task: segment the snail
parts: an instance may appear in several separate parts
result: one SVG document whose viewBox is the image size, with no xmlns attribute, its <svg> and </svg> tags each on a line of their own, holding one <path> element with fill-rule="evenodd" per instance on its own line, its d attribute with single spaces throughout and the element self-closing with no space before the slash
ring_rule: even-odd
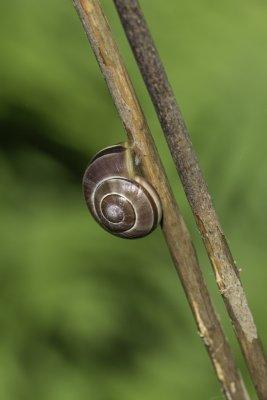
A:
<svg viewBox="0 0 267 400">
<path fill-rule="evenodd" d="M 159 197 L 155 190 L 142 176 L 138 176 L 135 172 L 132 151 L 126 144 L 120 144 L 108 147 L 99 152 L 94 156 L 86 170 L 83 179 L 83 189 L 86 202 L 89 210 L 97 222 L 107 231 L 117 236 L 127 238 L 137 238 L 146 236 L 156 228 L 160 222 L 162 217 L 162 209 Z"/>
</svg>

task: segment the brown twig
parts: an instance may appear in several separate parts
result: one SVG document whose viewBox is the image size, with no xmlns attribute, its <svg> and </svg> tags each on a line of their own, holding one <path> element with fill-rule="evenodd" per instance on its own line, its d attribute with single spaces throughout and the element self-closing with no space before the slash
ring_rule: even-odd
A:
<svg viewBox="0 0 267 400">
<path fill-rule="evenodd" d="M 267 400 L 267 367 L 266 358 L 257 331 L 237 269 L 221 227 L 196 156 L 191 143 L 186 126 L 183 120 L 173 92 L 169 83 L 162 63 L 137 0 L 114 0 L 115 4 L 136 59 L 157 113 L 175 163 L 198 226 L 215 273 L 217 283 L 224 300 L 249 369 L 254 384 L 260 399 Z"/>
<path fill-rule="evenodd" d="M 156 189 L 160 197 L 163 208 L 163 219 L 162 228 L 174 263 L 182 283 L 198 327 L 198 331 L 205 344 L 226 398 L 239 400 L 249 399 L 245 387 L 234 362 L 232 354 L 210 300 L 190 236 L 173 196 L 147 124 L 137 99 L 126 70 L 118 52 L 117 47 L 112 37 L 109 27 L 98 0 L 72 0 L 77 11 L 94 52 L 126 131 L 130 145 L 135 155 L 135 159 L 144 176 Z"/>
</svg>

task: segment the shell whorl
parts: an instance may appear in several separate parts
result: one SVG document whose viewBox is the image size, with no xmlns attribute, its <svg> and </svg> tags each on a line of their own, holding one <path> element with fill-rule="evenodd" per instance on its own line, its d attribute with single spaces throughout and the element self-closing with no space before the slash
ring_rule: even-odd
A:
<svg viewBox="0 0 267 400">
<path fill-rule="evenodd" d="M 133 177 L 133 170 L 131 158 L 129 155 L 130 150 L 122 145 L 116 145 L 105 149 L 96 154 L 89 165 L 84 175 L 83 182 L 83 186 L 86 203 L 90 211 L 98 223 L 105 229 L 111 233 L 118 236 L 128 238 L 136 238 L 145 236 L 151 232 L 159 223 L 162 217 L 161 204 L 158 196 L 154 189 L 142 177 L 136 176 Z"/>
</svg>

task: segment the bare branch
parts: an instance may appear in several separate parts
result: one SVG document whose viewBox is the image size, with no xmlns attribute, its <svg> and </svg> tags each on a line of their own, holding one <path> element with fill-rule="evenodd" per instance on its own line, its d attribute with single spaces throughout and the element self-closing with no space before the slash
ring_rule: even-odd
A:
<svg viewBox="0 0 267 400">
<path fill-rule="evenodd" d="M 266 358 L 257 331 L 238 272 L 223 231 L 221 227 L 195 153 L 186 127 L 156 48 L 137 0 L 114 0 L 117 9 L 129 41 L 157 113 L 174 161 L 207 251 L 209 257 L 212 264 L 219 289 L 222 295 L 244 355 L 254 384 L 260 399 L 267 400 L 267 367 Z"/>
<path fill-rule="evenodd" d="M 183 286 L 197 324 L 199 333 L 205 344 L 224 393 L 227 399 L 243 400 L 248 398 L 243 382 L 235 365 L 232 354 L 210 300 L 203 278 L 189 233 L 175 201 L 153 141 L 152 137 L 121 58 L 98 0 L 72 0 L 77 11 L 102 72 L 104 76 L 128 137 L 129 142 L 136 156 L 137 161 L 145 178 L 152 184 L 159 194 L 163 208 L 163 218 L 162 229 L 176 268 Z"/>
</svg>

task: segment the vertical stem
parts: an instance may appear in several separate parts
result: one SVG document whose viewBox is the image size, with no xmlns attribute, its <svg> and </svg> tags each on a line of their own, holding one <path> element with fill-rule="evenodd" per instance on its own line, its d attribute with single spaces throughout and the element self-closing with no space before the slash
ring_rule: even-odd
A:
<svg viewBox="0 0 267 400">
<path fill-rule="evenodd" d="M 198 328 L 199 333 L 203 340 L 226 398 L 234 400 L 249 400 L 248 396 L 242 380 L 236 367 L 232 354 L 212 305 L 198 262 L 196 254 L 188 231 L 172 193 L 148 127 L 128 75 L 110 31 L 109 27 L 98 0 L 72 0 L 82 22 L 83 26 L 110 91 L 113 100 L 123 124 L 133 151 L 135 155 L 136 162 L 143 175 L 157 191 L 161 200 L 163 209 L 163 216 L 162 229 L 176 269 L 179 275 Z"/>
<path fill-rule="evenodd" d="M 157 113 L 174 161 L 196 221 L 213 268 L 218 286 L 223 298 L 245 358 L 255 387 L 260 399 L 267 400 L 267 366 L 266 359 L 248 303 L 247 298 L 241 283 L 240 277 L 213 204 L 195 153 L 184 121 L 182 117 L 164 68 L 137 0 L 114 0 L 120 18 Z"/>
</svg>

